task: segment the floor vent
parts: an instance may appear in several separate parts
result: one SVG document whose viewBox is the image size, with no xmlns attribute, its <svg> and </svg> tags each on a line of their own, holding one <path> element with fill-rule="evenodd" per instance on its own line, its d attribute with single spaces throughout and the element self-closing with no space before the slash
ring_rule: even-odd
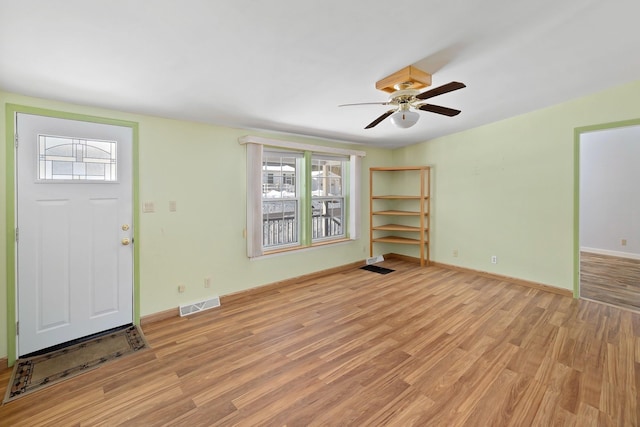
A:
<svg viewBox="0 0 640 427">
<path fill-rule="evenodd" d="M 220 300 L 217 296 L 212 298 L 198 302 L 179 306 L 180 316 L 182 317 L 203 311 L 220 306 Z"/>
</svg>

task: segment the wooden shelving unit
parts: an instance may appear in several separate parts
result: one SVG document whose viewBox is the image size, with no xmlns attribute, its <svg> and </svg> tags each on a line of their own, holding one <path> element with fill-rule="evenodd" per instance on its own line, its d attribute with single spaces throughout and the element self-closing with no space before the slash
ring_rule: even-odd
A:
<svg viewBox="0 0 640 427">
<path fill-rule="evenodd" d="M 411 245 L 418 245 L 420 249 L 420 266 L 426 266 L 430 263 L 429 244 L 430 197 L 430 166 L 408 166 L 404 167 L 370 167 L 370 257 L 374 252 L 374 244 L 379 243 L 385 243 Z M 403 190 L 408 194 L 380 194 L 375 183 L 377 174 L 405 174 L 404 179 L 410 182 L 410 185 L 402 185 Z"/>
</svg>

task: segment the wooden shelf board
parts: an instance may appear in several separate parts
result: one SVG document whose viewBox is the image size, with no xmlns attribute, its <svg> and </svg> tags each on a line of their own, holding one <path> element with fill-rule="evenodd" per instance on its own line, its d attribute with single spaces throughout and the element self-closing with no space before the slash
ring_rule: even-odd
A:
<svg viewBox="0 0 640 427">
<path fill-rule="evenodd" d="M 430 197 L 427 196 L 413 195 L 375 195 L 377 196 L 372 196 L 373 199 L 387 199 L 385 200 L 394 199 L 398 199 L 403 200 L 401 199 L 412 200 L 418 200 L 422 199 L 426 200 Z"/>
<path fill-rule="evenodd" d="M 420 212 L 414 211 L 405 211 L 391 210 L 387 210 L 385 211 L 375 211 L 371 213 L 374 215 L 381 215 L 400 216 L 421 216 Z M 424 216 L 428 215 L 427 211 L 426 213 L 425 211 Z"/>
<path fill-rule="evenodd" d="M 428 170 L 431 168 L 427 166 L 401 166 L 399 167 L 371 167 L 370 170 L 375 171 L 397 171 L 418 170 Z"/>
<path fill-rule="evenodd" d="M 372 242 L 387 243 L 404 244 L 415 245 L 419 245 L 421 244 L 420 240 L 394 236 L 385 236 L 387 237 L 374 238 Z M 424 244 L 429 243 L 425 239 Z"/>
<path fill-rule="evenodd" d="M 374 226 L 373 228 L 374 230 L 393 231 L 401 231 L 418 232 L 422 231 L 420 227 L 413 226 L 409 226 L 397 224 L 386 224 L 384 225 L 378 226 Z M 422 230 L 426 231 L 429 229 L 425 228 Z"/>
</svg>

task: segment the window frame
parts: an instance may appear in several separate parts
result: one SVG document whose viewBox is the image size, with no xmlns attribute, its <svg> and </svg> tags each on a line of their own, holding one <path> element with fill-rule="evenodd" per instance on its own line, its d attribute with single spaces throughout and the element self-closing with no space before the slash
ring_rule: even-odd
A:
<svg viewBox="0 0 640 427">
<path fill-rule="evenodd" d="M 361 151 L 276 140 L 254 136 L 245 136 L 238 139 L 240 144 L 246 146 L 247 172 L 247 226 L 246 230 L 247 246 L 247 254 L 249 258 L 255 258 L 276 253 L 298 250 L 323 245 L 328 245 L 341 242 L 359 239 L 361 208 L 360 202 L 361 160 L 367 153 Z M 262 160 L 264 151 L 277 151 L 282 149 L 305 153 L 304 160 L 304 173 L 301 177 L 301 209 L 305 211 L 301 215 L 300 241 L 299 245 L 265 249 L 262 244 Z M 311 229 L 312 196 L 311 191 L 311 163 L 312 153 L 322 156 L 338 156 L 344 159 L 343 183 L 344 211 L 346 222 L 343 226 L 343 234 L 339 236 L 312 240 Z"/>
<path fill-rule="evenodd" d="M 329 155 L 324 153 L 310 152 L 310 166 L 307 171 L 310 181 L 310 201 L 309 208 L 311 212 L 311 243 L 313 244 L 329 242 L 333 240 L 344 240 L 348 234 L 349 208 L 347 201 L 350 193 L 347 189 L 349 185 L 349 166 L 350 160 L 347 156 Z M 341 199 L 340 214 L 342 232 L 339 234 L 328 235 L 323 235 L 319 237 L 314 237 L 315 221 L 313 217 L 314 201 L 319 201 L 323 203 L 330 203 L 332 199 Z M 315 166 L 314 160 L 322 161 L 339 162 L 340 164 L 341 173 L 339 177 L 340 181 L 340 194 L 336 195 L 326 194 L 317 196 L 313 194 L 314 190 L 314 183 L 317 182 L 313 175 Z M 333 187 L 331 180 L 336 178 L 331 178 L 331 176 L 317 175 L 318 179 L 322 178 L 329 181 L 329 188 Z"/>
<path fill-rule="evenodd" d="M 262 161 L 262 183 L 261 200 L 263 224 L 262 233 L 262 252 L 268 252 L 297 247 L 301 245 L 302 235 L 302 222 L 301 218 L 304 214 L 303 199 L 303 192 L 304 188 L 301 184 L 304 170 L 304 157 L 298 151 L 291 151 L 267 149 L 263 150 Z M 282 204 L 283 224 L 285 220 L 284 215 L 285 213 L 284 206 L 287 202 L 295 205 L 294 213 L 295 223 L 295 241 L 269 245 L 265 243 L 264 217 L 267 213 L 264 209 L 265 203 L 279 202 Z M 285 176 L 284 171 L 281 166 L 279 182 L 280 181 L 281 197 L 265 197 L 265 193 L 264 184 L 276 185 L 276 174 L 265 168 L 267 158 L 275 159 L 280 158 L 282 166 L 282 159 L 289 158 L 294 160 L 295 168 L 293 176 L 294 185 L 294 197 L 282 197 L 282 190 L 286 185 L 290 185 L 291 177 Z M 285 183 L 289 180 L 289 184 Z"/>
</svg>

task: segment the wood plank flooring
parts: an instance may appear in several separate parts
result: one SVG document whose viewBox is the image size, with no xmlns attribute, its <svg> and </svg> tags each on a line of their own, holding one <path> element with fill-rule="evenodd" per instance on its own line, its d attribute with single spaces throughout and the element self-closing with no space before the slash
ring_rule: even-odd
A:
<svg viewBox="0 0 640 427">
<path fill-rule="evenodd" d="M 588 301 L 574 299 L 464 272 L 435 267 L 421 268 L 405 261 L 389 260 L 380 265 L 397 270 L 387 276 L 357 269 L 292 284 L 239 300 L 193 317 L 168 319 L 144 326 L 145 335 L 152 348 L 0 407 L 0 424 L 10 426 L 68 425 L 199 426 L 463 426 L 638 426 L 640 415 L 637 392 L 640 385 L 640 314 Z M 7 383 L 10 370 L 0 371 L 0 387 Z"/>
<path fill-rule="evenodd" d="M 580 275 L 581 297 L 598 301 L 640 312 L 640 260 L 598 254 L 586 252 L 580 252 Z"/>
</svg>

